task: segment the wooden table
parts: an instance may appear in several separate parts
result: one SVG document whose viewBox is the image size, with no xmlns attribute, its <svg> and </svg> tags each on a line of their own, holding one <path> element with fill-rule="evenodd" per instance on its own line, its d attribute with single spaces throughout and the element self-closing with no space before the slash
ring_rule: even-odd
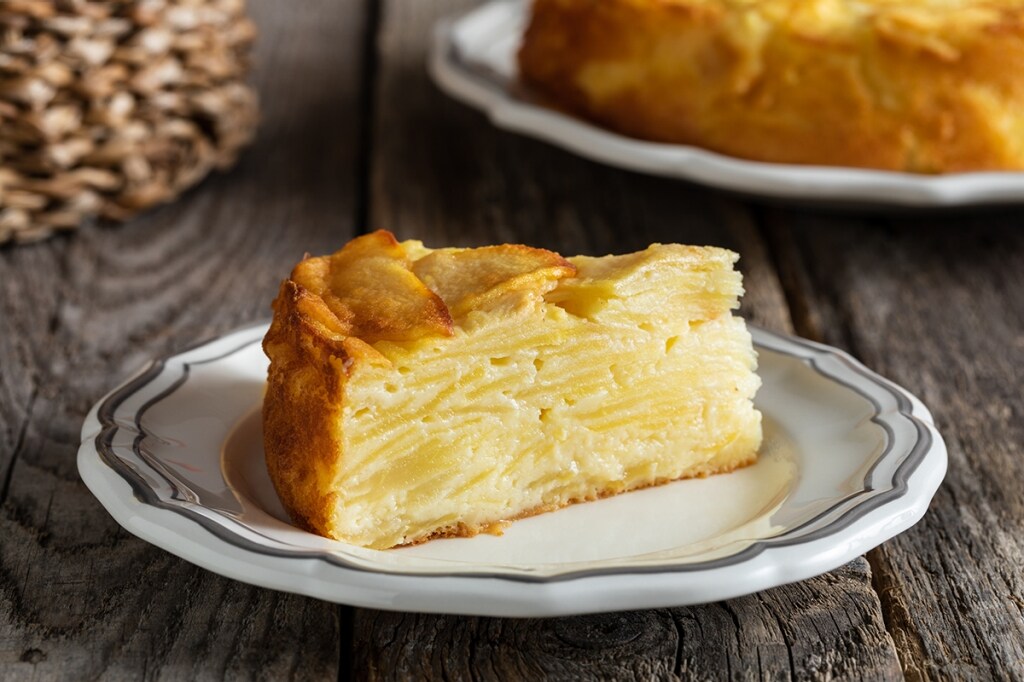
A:
<svg viewBox="0 0 1024 682">
<path fill-rule="evenodd" d="M 482 116 L 440 95 L 425 74 L 424 57 L 434 19 L 472 4 L 462 0 L 306 0 L 300 3 L 251 1 L 262 32 L 256 63 L 265 116 L 259 138 L 234 171 L 211 179 L 179 201 L 121 227 L 94 227 L 42 243 L 0 251 L 0 679 L 303 678 L 605 679 L 622 677 L 705 679 L 1024 679 L 1024 400 L 1024 209 L 858 213 L 804 209 L 737 198 L 694 185 L 631 174 L 584 161 L 541 143 L 497 131 Z M 659 240 L 722 245 L 740 252 L 748 290 L 742 312 L 755 324 L 836 344 L 917 394 L 931 407 L 949 447 L 951 469 L 926 518 L 913 529 L 841 569 L 801 583 L 705 606 L 543 620 L 512 620 L 367 611 L 252 587 L 202 570 L 129 535 L 111 519 L 78 478 L 74 461 L 81 423 L 91 404 L 146 359 L 265 317 L 279 281 L 303 252 L 330 252 L 352 236 L 378 226 L 436 245 L 524 242 L 570 254 L 629 251 Z"/>
</svg>

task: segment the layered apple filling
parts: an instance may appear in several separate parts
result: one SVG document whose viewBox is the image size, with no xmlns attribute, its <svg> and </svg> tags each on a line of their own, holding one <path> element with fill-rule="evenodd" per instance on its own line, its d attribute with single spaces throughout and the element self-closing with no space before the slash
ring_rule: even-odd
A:
<svg viewBox="0 0 1024 682">
<path fill-rule="evenodd" d="M 624 256 L 562 258 L 553 252 L 516 245 L 434 250 L 378 232 L 355 240 L 333 256 L 304 260 L 282 286 L 265 345 L 271 364 L 264 422 L 268 469 L 284 505 L 300 526 L 361 547 L 386 548 L 447 535 L 468 535 L 500 528 L 504 522 L 571 504 L 683 478 L 729 471 L 754 461 L 761 437 L 760 415 L 751 402 L 759 384 L 750 336 L 742 320 L 732 314 L 743 288 L 733 254 L 723 249 L 661 244 Z"/>
</svg>

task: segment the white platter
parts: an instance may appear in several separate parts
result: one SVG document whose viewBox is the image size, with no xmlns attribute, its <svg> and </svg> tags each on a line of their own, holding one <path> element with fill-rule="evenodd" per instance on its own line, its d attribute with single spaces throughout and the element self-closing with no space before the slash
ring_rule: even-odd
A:
<svg viewBox="0 0 1024 682">
<path fill-rule="evenodd" d="M 230 333 L 175 356 L 156 360 L 96 404 L 84 423 L 77 466 L 85 483 L 116 520 L 133 534 L 206 569 L 249 583 L 353 605 L 384 609 L 503 616 L 547 616 L 680 605 L 726 599 L 813 576 L 837 567 L 910 527 L 922 517 L 946 470 L 946 450 L 926 408 L 916 398 L 835 349 L 753 328 L 763 384 L 756 401 L 766 420 L 766 441 L 758 464 L 733 474 L 673 483 L 517 521 L 501 536 L 438 540 L 409 548 L 374 552 L 300 531 L 289 523 L 271 487 L 263 462 L 259 417 L 267 361 L 260 348 L 265 324 Z"/>
<path fill-rule="evenodd" d="M 449 95 L 485 112 L 496 126 L 549 142 L 591 160 L 636 171 L 684 179 L 724 189 L 756 195 L 816 202 L 923 207 L 1017 202 L 1024 201 L 1024 172 L 978 172 L 935 176 L 850 168 L 787 165 L 749 161 L 689 146 L 649 142 L 626 137 L 542 105 L 518 82 L 515 56 L 526 19 L 527 7 L 521 0 L 499 0 L 484 5 L 467 14 L 437 26 L 429 66 L 434 80 Z"/>
</svg>

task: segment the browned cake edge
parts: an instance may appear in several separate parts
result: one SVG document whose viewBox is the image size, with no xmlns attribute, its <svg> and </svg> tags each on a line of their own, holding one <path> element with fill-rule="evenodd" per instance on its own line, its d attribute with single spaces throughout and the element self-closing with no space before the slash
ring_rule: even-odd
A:
<svg viewBox="0 0 1024 682">
<path fill-rule="evenodd" d="M 356 361 L 379 362 L 376 351 L 358 339 L 338 336 L 321 323 L 323 301 L 289 279 L 283 282 L 274 305 L 273 322 L 263 342 L 263 349 L 271 360 L 262 412 L 265 458 L 270 478 L 285 509 L 296 524 L 305 530 L 329 537 L 337 502 L 336 494 L 330 491 L 343 447 L 337 437 L 336 424 L 340 421 L 348 373 Z"/>
</svg>

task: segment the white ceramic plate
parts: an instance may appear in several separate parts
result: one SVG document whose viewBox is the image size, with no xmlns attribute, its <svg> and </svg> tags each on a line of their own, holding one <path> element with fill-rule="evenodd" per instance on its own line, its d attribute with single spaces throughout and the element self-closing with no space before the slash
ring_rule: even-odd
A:
<svg viewBox="0 0 1024 682">
<path fill-rule="evenodd" d="M 725 189 L 759 195 L 812 201 L 878 205 L 943 206 L 1024 201 L 1024 173 L 1002 172 L 965 173 L 936 176 L 847 168 L 787 165 L 748 161 L 688 146 L 654 143 L 626 137 L 541 105 L 518 82 L 515 56 L 528 12 L 521 0 L 501 0 L 484 5 L 458 19 L 438 24 L 429 68 L 436 82 L 449 95 L 486 112 L 496 126 L 550 142 L 589 159 L 645 173 L 681 178 Z"/>
<path fill-rule="evenodd" d="M 728 475 L 672 483 L 517 521 L 503 535 L 440 540 L 386 552 L 354 547 L 301 531 L 290 524 L 272 489 L 263 462 L 259 414 L 267 364 L 260 347 L 265 324 L 231 333 L 172 357 L 157 360 L 96 404 L 85 421 L 78 464 L 83 480 L 114 518 L 130 532 L 206 569 L 250 583 L 354 605 L 385 609 L 504 616 L 546 616 L 691 604 L 729 598 L 816 575 L 839 566 L 911 526 L 922 517 L 946 470 L 946 450 L 926 408 L 915 398 L 839 351 L 803 340 L 753 329 L 763 384 L 756 401 L 765 416 L 766 442 L 758 464 Z"/>
</svg>

